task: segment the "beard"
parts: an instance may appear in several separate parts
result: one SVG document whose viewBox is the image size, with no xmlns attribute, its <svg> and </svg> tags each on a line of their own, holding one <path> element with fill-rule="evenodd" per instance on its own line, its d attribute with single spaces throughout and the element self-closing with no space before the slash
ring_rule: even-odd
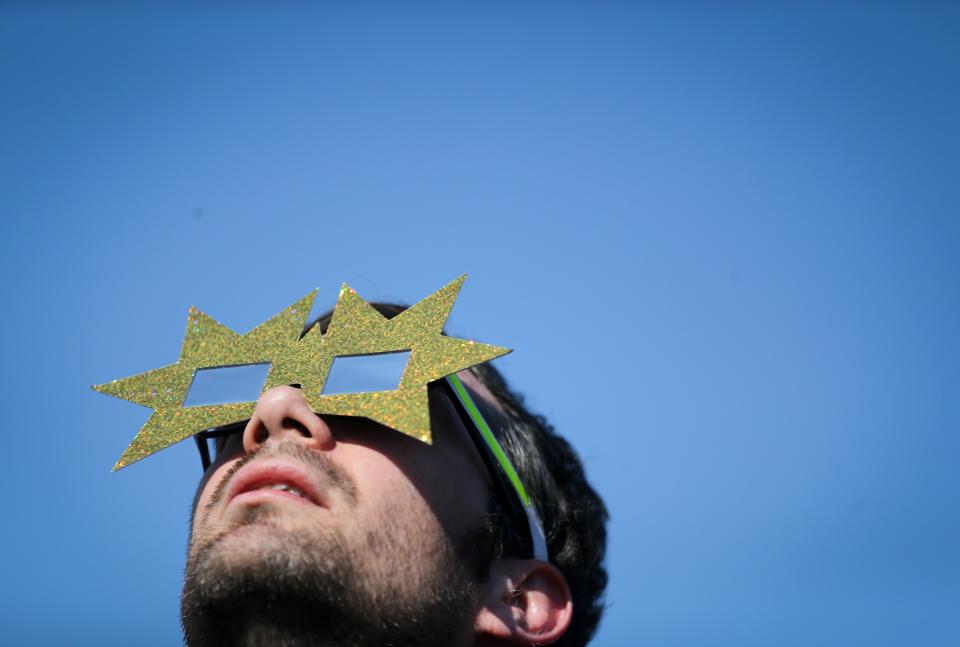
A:
<svg viewBox="0 0 960 647">
<path fill-rule="evenodd" d="M 438 526 L 435 537 L 411 536 L 410 528 L 401 528 L 396 516 L 383 514 L 361 540 L 352 542 L 336 527 L 325 527 L 320 531 L 288 528 L 267 509 L 250 508 L 228 528 L 189 551 L 181 602 L 181 616 L 186 644 L 190 647 L 338 645 L 342 646 L 448 646 L 460 643 L 469 635 L 478 582 Z M 415 552 L 430 554 L 432 560 L 418 567 Z M 331 481 L 343 478 L 327 465 Z M 462 542 L 463 547 L 469 554 L 471 541 Z M 296 450 L 282 453 L 300 456 Z"/>
</svg>

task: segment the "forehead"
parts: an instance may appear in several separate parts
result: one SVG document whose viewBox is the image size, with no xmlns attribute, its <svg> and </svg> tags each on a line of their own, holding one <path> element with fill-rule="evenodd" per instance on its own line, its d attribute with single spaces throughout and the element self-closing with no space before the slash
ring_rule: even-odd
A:
<svg viewBox="0 0 960 647">
<path fill-rule="evenodd" d="M 476 399 L 478 398 L 483 400 L 501 413 L 505 413 L 502 403 L 496 398 L 490 390 L 476 375 L 473 371 L 467 369 L 457 372 L 457 376 L 461 381 L 472 393 Z"/>
</svg>

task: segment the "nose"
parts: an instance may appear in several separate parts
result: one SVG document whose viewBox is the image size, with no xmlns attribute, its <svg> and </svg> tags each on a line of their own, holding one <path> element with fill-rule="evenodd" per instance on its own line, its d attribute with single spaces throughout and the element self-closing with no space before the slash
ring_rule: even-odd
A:
<svg viewBox="0 0 960 647">
<path fill-rule="evenodd" d="M 321 417 L 311 410 L 299 389 L 289 386 L 278 386 L 265 391 L 260 397 L 253 414 L 243 432 L 243 440 L 244 450 L 248 453 L 267 441 L 278 442 L 288 439 L 292 439 L 312 449 L 323 450 L 332 449 L 336 443 L 330 428 Z"/>
</svg>

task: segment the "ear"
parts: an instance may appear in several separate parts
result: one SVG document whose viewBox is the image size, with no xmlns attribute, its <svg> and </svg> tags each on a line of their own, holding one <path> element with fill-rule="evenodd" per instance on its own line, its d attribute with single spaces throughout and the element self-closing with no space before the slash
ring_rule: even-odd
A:
<svg viewBox="0 0 960 647">
<path fill-rule="evenodd" d="M 563 574 L 552 564 L 538 560 L 522 560 L 508 559 L 495 561 L 491 566 L 489 578 L 481 591 L 480 607 L 475 620 L 475 631 L 478 645 L 505 642 L 509 644 L 536 645 L 545 645 L 556 641 L 566 632 L 571 620 L 573 607 L 569 587 Z"/>
</svg>

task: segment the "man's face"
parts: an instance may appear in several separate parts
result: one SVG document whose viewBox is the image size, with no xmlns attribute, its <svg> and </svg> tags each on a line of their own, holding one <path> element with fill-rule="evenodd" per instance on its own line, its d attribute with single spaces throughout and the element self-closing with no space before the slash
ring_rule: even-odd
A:
<svg viewBox="0 0 960 647">
<path fill-rule="evenodd" d="M 201 482 L 192 527 L 183 600 L 183 622 L 189 645 L 261 643 L 301 640 L 306 644 L 456 644 L 468 641 L 471 634 L 477 584 L 461 559 L 481 535 L 489 494 L 489 478 L 445 389 L 431 389 L 432 446 L 361 418 L 317 417 L 294 387 L 279 387 L 264 393 L 246 430 L 228 440 Z"/>
</svg>

